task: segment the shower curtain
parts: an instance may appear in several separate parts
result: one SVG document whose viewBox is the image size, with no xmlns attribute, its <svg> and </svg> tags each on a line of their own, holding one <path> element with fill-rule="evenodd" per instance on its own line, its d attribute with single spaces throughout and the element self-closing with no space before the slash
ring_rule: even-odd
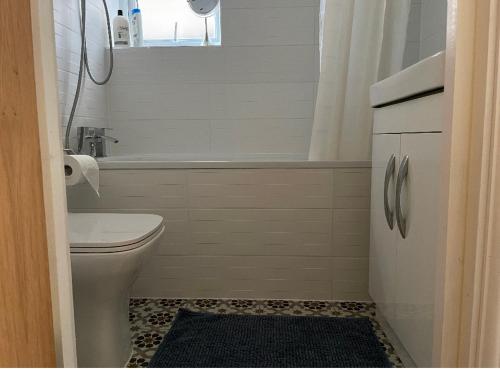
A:
<svg viewBox="0 0 500 369">
<path fill-rule="evenodd" d="M 369 88 L 371 84 L 400 70 L 402 66 L 406 40 L 406 33 L 411 4 L 411 0 L 321 0 L 320 29 L 320 74 L 309 155 L 309 160 L 370 160 L 371 156 L 372 115 L 369 99 Z"/>
</svg>

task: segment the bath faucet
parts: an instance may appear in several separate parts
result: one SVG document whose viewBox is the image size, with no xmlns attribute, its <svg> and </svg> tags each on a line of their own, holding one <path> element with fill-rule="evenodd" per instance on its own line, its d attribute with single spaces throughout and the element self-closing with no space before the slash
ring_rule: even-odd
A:
<svg viewBox="0 0 500 369">
<path fill-rule="evenodd" d="M 109 140 L 113 142 L 118 144 L 119 140 L 110 136 L 102 135 L 94 135 L 92 136 L 85 136 L 85 139 L 89 141 L 90 151 L 89 155 L 95 157 L 106 157 L 105 142 L 102 140 Z"/>
<path fill-rule="evenodd" d="M 82 153 L 84 150 L 85 143 L 88 142 L 88 151 L 87 149 L 89 155 L 98 158 L 107 156 L 106 141 L 110 141 L 118 144 L 119 140 L 111 136 L 104 134 L 106 129 L 107 128 L 85 127 L 78 127 L 78 153 Z"/>
<path fill-rule="evenodd" d="M 103 135 L 99 136 L 96 137 L 104 139 L 106 140 L 110 140 L 114 142 L 112 143 L 119 143 L 119 140 L 111 136 Z"/>
</svg>

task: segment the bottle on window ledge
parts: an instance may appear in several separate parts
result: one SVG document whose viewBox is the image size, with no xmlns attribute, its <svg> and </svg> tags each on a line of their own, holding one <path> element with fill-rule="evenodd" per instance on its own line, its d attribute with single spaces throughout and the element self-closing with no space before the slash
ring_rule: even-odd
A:
<svg viewBox="0 0 500 369">
<path fill-rule="evenodd" d="M 118 15 L 114 18 L 113 22 L 114 44 L 115 47 L 127 47 L 130 45 L 129 24 L 128 19 L 123 16 L 123 11 L 118 9 Z"/>
<path fill-rule="evenodd" d="M 143 40 L 142 19 L 141 12 L 139 8 L 134 8 L 131 12 L 131 19 L 132 41 L 132 46 L 137 47 L 142 47 L 143 45 Z"/>
</svg>

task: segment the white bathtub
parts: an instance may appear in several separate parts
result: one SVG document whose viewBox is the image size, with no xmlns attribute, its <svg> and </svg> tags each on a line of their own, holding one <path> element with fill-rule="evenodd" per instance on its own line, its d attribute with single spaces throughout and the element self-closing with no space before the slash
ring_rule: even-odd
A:
<svg viewBox="0 0 500 369">
<path fill-rule="evenodd" d="M 145 266 L 133 288 L 133 296 L 143 297 L 196 298 L 218 298 L 368 300 L 368 259 L 370 219 L 370 163 L 343 161 L 309 161 L 291 157 L 209 157 L 200 158 L 183 155 L 158 155 L 154 156 L 119 156 L 100 159 L 101 177 L 100 199 L 86 185 L 68 189 L 68 201 L 71 211 L 90 212 L 152 213 L 163 216 L 167 223 L 166 231 L 160 242 L 155 256 L 149 265 Z"/>
</svg>

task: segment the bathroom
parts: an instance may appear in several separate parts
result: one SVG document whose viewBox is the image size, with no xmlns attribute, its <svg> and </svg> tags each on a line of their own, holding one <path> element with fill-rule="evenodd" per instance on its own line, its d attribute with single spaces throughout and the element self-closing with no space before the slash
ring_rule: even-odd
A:
<svg viewBox="0 0 500 369">
<path fill-rule="evenodd" d="M 496 319 L 495 298 L 495 223 L 495 140 L 495 99 L 498 58 L 494 47 L 498 8 L 492 0 L 479 4 L 448 0 L 22 0 L 11 8 L 31 14 L 30 46 L 11 60 L 0 58 L 16 74 L 33 79 L 34 149 L 0 171 L 3 177 L 19 176 L 18 186 L 8 186 L 14 200 L 2 204 L 20 219 L 42 224 L 38 253 L 33 284 L 15 288 L 38 292 L 5 303 L 4 313 L 43 301 L 35 319 L 48 325 L 24 328 L 45 345 L 33 344 L 41 353 L 19 357 L 14 347 L 0 351 L 0 366 L 123 367 L 430 367 L 493 366 L 496 350 L 483 341 L 500 342 L 500 331 L 494 331 L 485 319 Z M 9 141 L 0 139 L 6 158 L 27 130 L 21 130 Z M 0 229 L 31 235 L 28 224 L 6 223 Z M 25 116 L 0 104 L 7 124 Z M 33 58 L 31 74 L 19 73 L 23 58 Z M 5 260 L 29 266 L 22 256 L 12 251 Z M 14 168 L 26 168 L 34 183 L 32 188 Z M 30 191 L 29 203 L 41 204 L 34 213 L 20 200 Z M 22 242 L 13 236 L 12 247 L 35 242 L 32 235 Z M 0 280 L 18 280 L 11 273 L 7 267 Z M 32 344 L 29 338 L 22 338 L 22 348 Z M 19 27 L 3 19 L 2 26 Z"/>
</svg>

